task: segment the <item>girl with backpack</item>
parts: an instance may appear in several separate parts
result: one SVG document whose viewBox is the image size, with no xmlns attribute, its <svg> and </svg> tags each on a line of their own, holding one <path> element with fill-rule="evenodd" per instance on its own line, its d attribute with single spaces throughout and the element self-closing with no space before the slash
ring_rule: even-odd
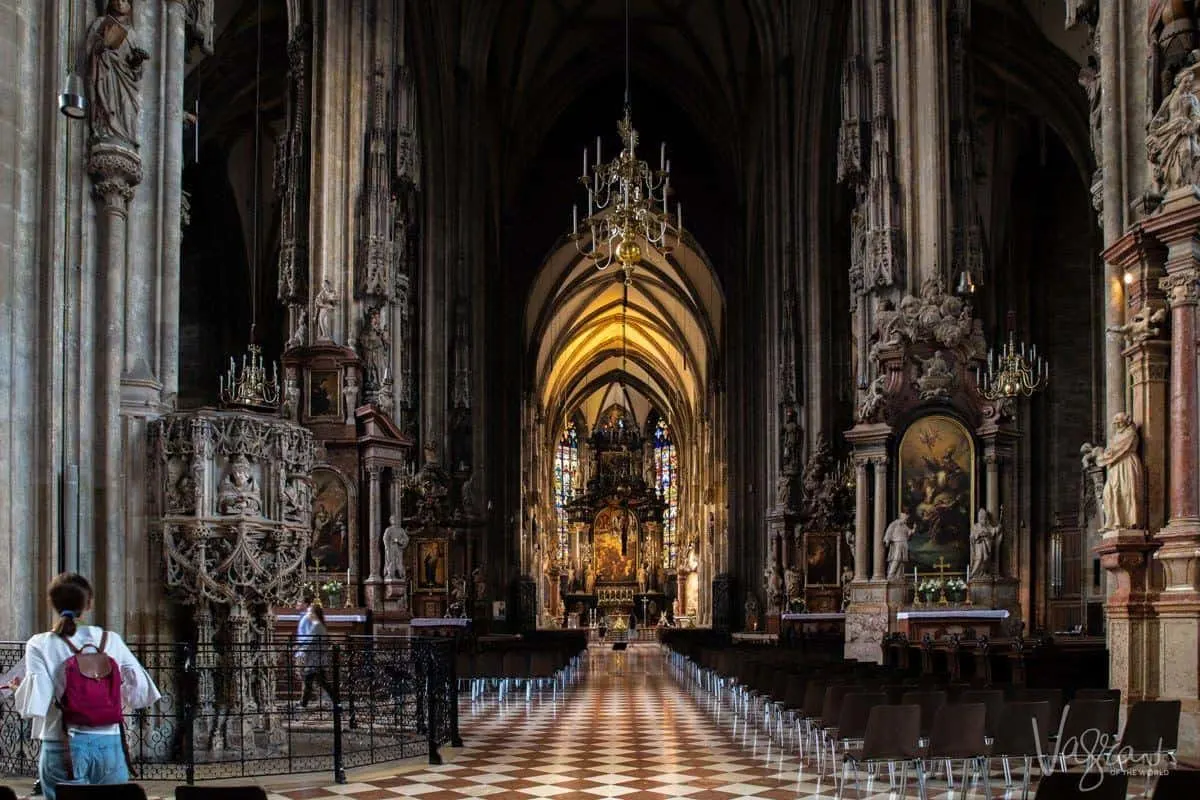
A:
<svg viewBox="0 0 1200 800">
<path fill-rule="evenodd" d="M 24 677 L 17 686 L 14 703 L 21 716 L 33 719 L 32 735 L 42 741 L 38 775 L 46 800 L 56 800 L 57 787 L 62 783 L 113 784 L 128 782 L 130 776 L 124 743 L 123 706 L 140 710 L 159 700 L 161 693 L 118 634 L 78 622 L 92 607 L 93 590 L 88 580 L 75 573 L 62 573 L 52 580 L 47 594 L 58 618 L 51 631 L 34 635 L 26 644 Z"/>
</svg>

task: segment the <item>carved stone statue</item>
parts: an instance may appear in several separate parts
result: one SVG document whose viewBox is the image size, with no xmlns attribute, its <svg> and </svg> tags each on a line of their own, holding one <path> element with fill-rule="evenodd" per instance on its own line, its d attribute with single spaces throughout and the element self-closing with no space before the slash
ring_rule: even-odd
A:
<svg viewBox="0 0 1200 800">
<path fill-rule="evenodd" d="M 149 57 L 148 53 L 137 45 L 132 20 L 132 4 L 130 0 L 109 0 L 105 15 L 91 23 L 86 40 L 88 61 L 90 118 L 93 141 L 120 144 L 136 149 L 139 145 L 139 122 L 141 107 L 139 83 L 142 77 L 144 63 Z"/>
<path fill-rule="evenodd" d="M 1136 425 L 1128 414 L 1120 412 L 1113 417 L 1109 442 L 1102 452 L 1096 454 L 1095 463 L 1106 468 L 1107 472 L 1102 496 L 1103 530 L 1128 529 L 1140 529 L 1143 524 L 1143 496 L 1145 488 L 1145 472 L 1139 453 L 1140 436 Z"/>
<path fill-rule="evenodd" d="M 845 611 L 849 605 L 851 600 L 851 584 L 854 578 L 854 573 L 852 568 L 848 567 L 844 567 L 842 571 L 840 580 L 842 591 L 841 611 Z"/>
<path fill-rule="evenodd" d="M 359 384 L 358 377 L 350 371 L 345 376 L 342 392 L 346 411 L 345 420 L 345 425 L 351 425 L 355 424 L 355 413 L 359 404 Z"/>
<path fill-rule="evenodd" d="M 764 572 L 764 583 L 767 595 L 767 605 L 769 610 L 774 610 L 781 607 L 785 598 L 783 579 L 779 565 L 772 560 Z"/>
<path fill-rule="evenodd" d="M 300 394 L 298 371 L 295 367 L 287 367 L 285 373 L 283 408 L 283 417 L 290 420 L 297 419 Z"/>
<path fill-rule="evenodd" d="M 372 389 L 381 386 L 385 380 L 389 378 L 390 356 L 390 342 L 385 317 L 381 308 L 372 308 L 367 313 L 366 323 L 359 335 L 359 348 L 363 356 L 365 377 L 367 387 Z"/>
<path fill-rule="evenodd" d="M 791 505 L 791 492 L 792 478 L 787 474 L 778 476 L 776 483 L 776 508 L 783 510 L 790 509 Z"/>
<path fill-rule="evenodd" d="M 857 417 L 860 422 L 870 422 L 874 420 L 882 409 L 886 400 L 885 389 L 886 376 L 880 375 L 872 381 L 858 410 Z"/>
<path fill-rule="evenodd" d="M 643 563 L 638 566 L 637 573 L 637 579 L 639 588 L 639 592 L 643 593 L 647 591 L 647 571 L 646 564 Z"/>
<path fill-rule="evenodd" d="M 486 600 L 487 596 L 487 590 L 486 577 L 481 567 L 475 567 L 472 571 L 472 578 L 474 593 L 474 598 L 477 603 Z"/>
<path fill-rule="evenodd" d="M 785 584 L 786 598 L 789 603 L 802 597 L 803 593 L 803 579 L 799 570 L 794 566 L 789 566 L 785 572 Z"/>
<path fill-rule="evenodd" d="M 1127 345 L 1138 344 L 1157 338 L 1161 335 L 1161 330 L 1158 326 L 1167 319 L 1167 310 L 1165 306 L 1156 307 L 1150 303 L 1137 310 L 1130 322 L 1119 326 L 1108 326 L 1107 332 L 1123 334 Z"/>
<path fill-rule="evenodd" d="M 1146 29 L 1150 53 L 1149 98 L 1152 112 L 1158 108 L 1158 103 L 1170 93 L 1172 86 L 1176 85 L 1177 74 L 1188 65 L 1191 54 L 1198 46 L 1196 17 L 1197 10 L 1194 0 L 1150 0 Z"/>
<path fill-rule="evenodd" d="M 915 531 L 910 514 L 906 512 L 887 526 L 883 539 L 887 552 L 887 580 L 894 580 L 903 578 L 909 559 L 909 541 Z"/>
<path fill-rule="evenodd" d="M 333 315 L 338 299 L 330 281 L 326 278 L 322 283 L 322 287 L 315 297 L 317 337 L 319 341 L 333 341 Z"/>
<path fill-rule="evenodd" d="M 186 17 L 189 36 L 204 53 L 210 55 L 214 53 L 214 0 L 187 0 Z"/>
<path fill-rule="evenodd" d="M 388 527 L 383 531 L 384 557 L 384 579 L 403 581 L 407 579 L 404 555 L 409 539 L 409 535 L 404 527 L 397 524 L 395 516 L 390 516 Z"/>
<path fill-rule="evenodd" d="M 922 363 L 922 374 L 918 380 L 918 388 L 921 400 L 927 400 L 949 396 L 954 383 L 954 375 L 945 358 L 943 352 L 939 350 Z"/>
<path fill-rule="evenodd" d="M 307 339 L 307 332 L 308 318 L 306 309 L 300 309 L 295 330 L 292 335 L 285 344 L 285 350 L 303 347 Z"/>
<path fill-rule="evenodd" d="M 789 405 L 786 409 L 781 434 L 782 443 L 781 464 L 783 471 L 790 475 L 799 473 L 801 467 L 800 458 L 800 427 L 797 421 L 795 408 Z"/>
<path fill-rule="evenodd" d="M 262 508 L 260 490 L 252 473 L 250 463 L 244 454 L 236 454 L 232 460 L 230 470 L 221 483 L 218 498 L 218 509 L 221 514 L 229 515 L 246 514 L 260 514 Z"/>
<path fill-rule="evenodd" d="M 1200 183 L 1200 100 L 1196 96 L 1195 80 L 1197 68 L 1193 66 L 1180 71 L 1175 80 L 1175 87 L 1149 123 L 1146 139 L 1147 154 L 1152 166 L 1156 189 L 1163 194 L 1171 190 Z"/>
<path fill-rule="evenodd" d="M 757 630 L 760 619 L 761 608 L 757 598 L 753 593 L 748 593 L 746 597 L 744 606 L 746 627 L 751 630 Z"/>
<path fill-rule="evenodd" d="M 462 575 L 456 575 L 450 581 L 450 614 L 457 616 L 466 616 L 467 588 L 467 578 Z"/>
<path fill-rule="evenodd" d="M 896 309 L 892 301 L 888 299 L 880 301 L 875 313 L 877 327 L 878 345 L 882 347 L 888 347 L 897 345 L 901 343 L 901 332 L 900 328 L 901 314 Z"/>
<path fill-rule="evenodd" d="M 993 573 L 994 555 L 998 548 L 1002 534 L 1001 524 L 992 524 L 989 511 L 984 508 L 979 508 L 976 522 L 972 527 L 970 536 L 971 556 L 969 575 L 970 579 L 989 576 Z"/>
<path fill-rule="evenodd" d="M 196 501 L 194 481 L 186 463 L 180 459 L 168 459 L 166 466 L 167 477 L 166 486 L 166 497 L 167 513 L 172 514 L 194 514 Z"/>
</svg>

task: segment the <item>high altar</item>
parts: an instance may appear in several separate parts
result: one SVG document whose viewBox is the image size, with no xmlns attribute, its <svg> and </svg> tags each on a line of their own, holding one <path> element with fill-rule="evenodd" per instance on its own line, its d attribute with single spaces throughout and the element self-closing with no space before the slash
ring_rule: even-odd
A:
<svg viewBox="0 0 1200 800">
<path fill-rule="evenodd" d="M 664 503 L 646 478 L 648 445 L 635 426 L 627 424 L 616 408 L 588 439 L 596 465 L 586 484 L 586 492 L 569 505 L 570 532 L 557 554 L 544 554 L 548 567 L 541 572 L 550 577 L 546 606 L 561 623 L 586 625 L 603 616 L 628 618 L 631 613 L 642 623 L 655 624 L 676 594 L 664 559 L 662 533 Z"/>
</svg>

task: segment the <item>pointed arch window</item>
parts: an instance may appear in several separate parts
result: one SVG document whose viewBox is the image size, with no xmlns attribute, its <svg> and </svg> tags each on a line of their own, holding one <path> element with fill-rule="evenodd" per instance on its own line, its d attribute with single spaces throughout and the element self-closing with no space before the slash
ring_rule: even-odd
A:
<svg viewBox="0 0 1200 800">
<path fill-rule="evenodd" d="M 579 450 L 579 440 L 577 428 L 573 422 L 567 426 L 557 446 L 554 464 L 554 489 L 557 529 L 557 551 L 558 559 L 562 564 L 568 561 L 570 550 L 570 522 L 567 507 L 577 497 L 580 481 Z"/>
<path fill-rule="evenodd" d="M 677 450 L 671 438 L 669 427 L 664 419 L 657 422 L 653 436 L 655 475 L 655 488 L 666 505 L 663 515 L 663 568 L 672 568 L 677 561 L 678 493 L 678 469 Z"/>
</svg>

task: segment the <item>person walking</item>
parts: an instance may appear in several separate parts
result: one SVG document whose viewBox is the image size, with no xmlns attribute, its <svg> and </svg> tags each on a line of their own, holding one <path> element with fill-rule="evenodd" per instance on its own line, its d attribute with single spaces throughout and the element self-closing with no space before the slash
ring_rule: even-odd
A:
<svg viewBox="0 0 1200 800">
<path fill-rule="evenodd" d="M 91 584 L 78 573 L 62 573 L 52 580 L 47 593 L 57 619 L 50 631 L 34 635 L 25 646 L 25 676 L 15 680 L 15 707 L 22 717 L 32 719 L 32 736 L 42 741 L 38 775 L 45 800 L 56 800 L 57 787 L 65 783 L 84 784 L 115 784 L 128 782 L 130 776 L 122 720 L 124 710 L 148 708 L 162 696 L 153 681 L 119 635 L 95 625 L 80 625 L 81 618 L 93 608 L 94 593 Z"/>
<path fill-rule="evenodd" d="M 326 671 L 330 661 L 330 643 L 323 608 L 318 601 L 310 603 L 306 616 L 307 640 L 300 645 L 300 650 L 304 676 L 303 691 L 300 706 L 305 709 L 314 695 L 314 685 L 325 690 L 332 702 L 336 702 L 336 694 L 328 679 Z M 305 626 L 305 620 L 301 620 L 301 625 Z"/>
</svg>

